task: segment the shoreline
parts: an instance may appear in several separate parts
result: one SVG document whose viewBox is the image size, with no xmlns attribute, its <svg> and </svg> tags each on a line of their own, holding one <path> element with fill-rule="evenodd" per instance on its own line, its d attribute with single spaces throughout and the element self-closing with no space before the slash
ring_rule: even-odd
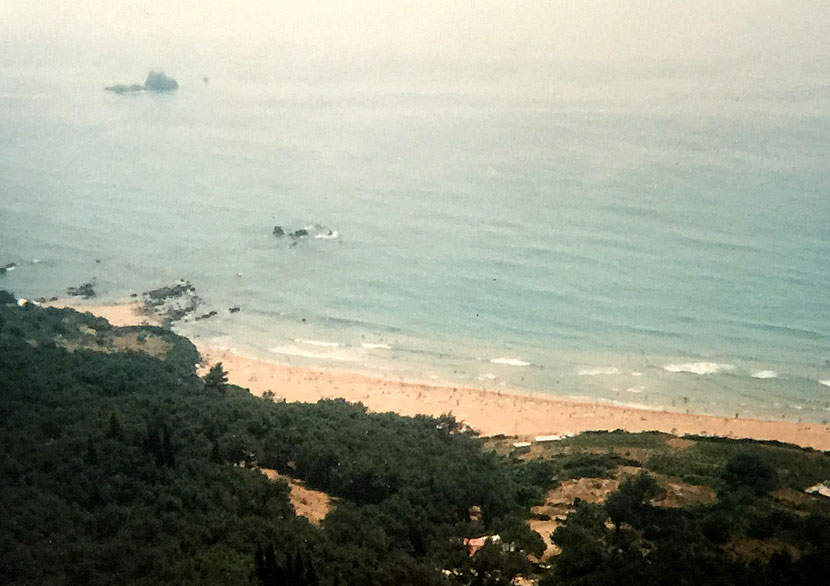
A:
<svg viewBox="0 0 830 586">
<path fill-rule="evenodd" d="M 730 418 L 699 414 L 647 409 L 552 396 L 533 395 L 512 391 L 492 391 L 460 386 L 439 386 L 408 381 L 379 378 L 330 369 L 318 369 L 287 365 L 241 354 L 231 349 L 213 347 L 193 340 L 207 366 L 221 361 L 231 383 L 245 388 L 258 397 L 270 390 L 276 399 L 306 402 L 337 398 L 363 403 L 371 412 L 394 412 L 405 416 L 451 414 L 483 436 L 503 434 L 527 440 L 540 435 L 565 435 L 587 431 L 620 429 L 631 432 L 658 431 L 679 435 L 703 435 L 777 441 L 822 450 L 830 450 L 830 425 L 747 418 Z M 140 303 L 106 305 L 90 304 L 72 300 L 60 300 L 47 306 L 68 307 L 106 318 L 114 326 L 139 325 L 158 325 L 146 316 L 136 313 Z"/>
</svg>

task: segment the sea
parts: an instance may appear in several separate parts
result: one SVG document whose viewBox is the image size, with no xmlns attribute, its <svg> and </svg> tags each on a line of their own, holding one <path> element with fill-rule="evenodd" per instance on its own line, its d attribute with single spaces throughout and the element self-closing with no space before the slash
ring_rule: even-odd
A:
<svg viewBox="0 0 830 586">
<path fill-rule="evenodd" d="M 211 319 L 181 321 L 174 329 L 198 341 L 285 364 L 338 369 L 390 378 L 718 415 L 823 422 L 830 419 L 830 68 L 819 63 L 796 68 L 756 62 L 557 61 L 556 56 L 441 59 L 371 56 L 339 58 L 267 50 L 173 51 L 160 64 L 121 47 L 71 46 L 48 50 L 5 46 L 0 58 L 0 267 L 0 287 L 26 298 L 66 296 L 67 287 L 93 282 L 97 304 L 127 301 L 147 290 L 185 280 L 193 283 Z M 176 93 L 118 95 L 103 88 L 116 83 L 141 83 L 150 69 L 163 70 L 180 83 Z"/>
</svg>

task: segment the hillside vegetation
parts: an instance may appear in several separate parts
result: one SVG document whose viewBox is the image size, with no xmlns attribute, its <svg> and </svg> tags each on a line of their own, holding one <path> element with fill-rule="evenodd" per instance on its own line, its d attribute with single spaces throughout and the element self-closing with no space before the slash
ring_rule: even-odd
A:
<svg viewBox="0 0 830 586">
<path fill-rule="evenodd" d="M 8 295 L 0 299 L 0 502 L 0 582 L 7 584 L 56 584 L 472 585 L 507 585 L 519 576 L 543 584 L 819 584 L 830 570 L 830 508 L 823 498 L 802 492 L 808 485 L 830 478 L 830 463 L 825 454 L 782 445 L 697 438 L 682 440 L 663 434 L 594 433 L 534 447 L 528 455 L 510 456 L 510 439 L 482 439 L 460 430 L 452 416 L 407 418 L 388 413 L 368 413 L 362 405 L 335 400 L 308 404 L 273 402 L 226 383 L 219 366 L 203 379 L 194 373 L 199 354 L 189 341 L 161 328 L 114 328 L 104 320 L 69 310 L 16 306 Z M 332 507 L 318 526 L 294 512 L 286 479 L 330 495 Z M 463 539 L 498 534 L 471 557 Z M 529 527 L 552 527 L 553 538 L 547 542 Z M 580 484 L 605 488 L 583 494 Z"/>
</svg>

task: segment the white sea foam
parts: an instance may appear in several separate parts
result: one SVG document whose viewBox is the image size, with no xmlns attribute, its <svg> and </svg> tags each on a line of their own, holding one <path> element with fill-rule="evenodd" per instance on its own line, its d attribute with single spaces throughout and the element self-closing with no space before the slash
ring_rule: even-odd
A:
<svg viewBox="0 0 830 586">
<path fill-rule="evenodd" d="M 499 364 L 513 366 L 528 366 L 532 363 L 521 360 L 517 358 L 503 357 L 496 358 L 490 359 L 490 363 Z"/>
<path fill-rule="evenodd" d="M 639 394 L 641 393 L 645 390 L 645 386 L 633 386 L 635 387 L 630 387 L 626 389 L 626 393 L 627 392 L 635 394 Z"/>
<path fill-rule="evenodd" d="M 225 349 L 235 356 L 249 360 L 256 361 L 260 358 L 253 354 L 242 351 L 236 348 L 230 347 Z"/>
<path fill-rule="evenodd" d="M 612 366 L 602 367 L 585 368 L 578 371 L 578 375 L 583 376 L 612 375 L 620 374 L 619 368 Z"/>
<path fill-rule="evenodd" d="M 335 239 L 339 237 L 339 232 L 335 230 L 333 231 L 329 230 L 329 231 L 325 233 L 321 233 L 314 235 L 313 239 L 325 239 L 323 240 Z"/>
<path fill-rule="evenodd" d="M 694 363 L 688 363 L 670 364 L 663 366 L 664 370 L 674 373 L 679 373 L 683 372 L 701 375 L 715 374 L 723 371 L 732 370 L 734 366 L 727 364 L 708 362 L 696 362 Z"/>
<path fill-rule="evenodd" d="M 269 351 L 274 353 L 301 357 L 314 358 L 319 356 L 309 350 L 304 350 L 294 345 L 282 346 L 269 348 Z"/>
<path fill-rule="evenodd" d="M 642 373 L 638 371 L 633 371 L 629 374 L 634 377 L 638 377 L 642 376 Z"/>
<path fill-rule="evenodd" d="M 282 346 L 269 348 L 270 352 L 282 355 L 316 359 L 330 360 L 346 362 L 358 361 L 358 358 L 343 351 L 339 352 L 329 351 L 331 352 L 314 352 L 310 350 L 293 345 Z"/>
<path fill-rule="evenodd" d="M 377 349 L 392 350 L 391 346 L 383 343 L 367 343 L 363 342 L 365 343 L 361 343 L 361 346 L 366 349 Z"/>
<path fill-rule="evenodd" d="M 658 405 L 625 401 L 613 400 L 609 400 L 607 401 L 602 401 L 610 404 L 626 408 L 631 408 L 646 411 L 660 411 L 665 409 Z"/>
<path fill-rule="evenodd" d="M 293 341 L 303 344 L 321 347 L 327 347 L 336 348 L 340 346 L 340 344 L 336 342 L 324 341 L 323 340 L 305 339 L 298 338 Z"/>
<path fill-rule="evenodd" d="M 828 380 L 819 380 L 818 382 L 823 385 L 829 387 L 830 387 L 830 379 L 826 379 Z"/>
<path fill-rule="evenodd" d="M 495 380 L 496 378 L 495 374 L 488 372 L 478 376 L 479 380 Z"/>
<path fill-rule="evenodd" d="M 778 377 L 778 373 L 774 371 L 770 370 L 764 370 L 753 373 L 751 376 L 757 379 L 773 379 Z"/>
</svg>

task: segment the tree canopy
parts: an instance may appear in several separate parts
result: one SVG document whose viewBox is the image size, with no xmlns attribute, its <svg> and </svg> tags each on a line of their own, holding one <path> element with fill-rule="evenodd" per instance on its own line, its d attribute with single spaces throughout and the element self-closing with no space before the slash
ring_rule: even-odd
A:
<svg viewBox="0 0 830 586">
<path fill-rule="evenodd" d="M 462 538 L 505 530 L 531 544 L 531 534 L 523 524 L 528 502 L 544 488 L 531 483 L 519 465 L 482 449 L 482 442 L 472 434 L 458 432 L 452 418 L 402 417 L 389 413 L 370 413 L 361 405 L 338 400 L 298 405 L 261 399 L 227 383 L 221 364 L 215 365 L 203 380 L 196 376 L 190 343 L 167 332 L 168 355 L 108 351 L 102 339 L 122 332 L 93 317 L 66 310 L 29 309 L 3 305 L 0 315 L 9 326 L 0 333 L 0 444 L 1 504 L 0 549 L 5 582 L 15 584 L 109 584 L 115 579 L 124 584 L 247 584 L 299 576 L 309 584 L 374 584 L 444 584 L 443 567 L 470 568 Z M 258 468 L 272 468 L 333 496 L 337 503 L 319 528 L 294 514 L 285 481 L 270 482 Z M 515 569 L 523 554 L 498 550 L 493 555 Z M 468 512 L 473 505 L 481 507 L 482 519 L 471 521 Z"/>
</svg>

